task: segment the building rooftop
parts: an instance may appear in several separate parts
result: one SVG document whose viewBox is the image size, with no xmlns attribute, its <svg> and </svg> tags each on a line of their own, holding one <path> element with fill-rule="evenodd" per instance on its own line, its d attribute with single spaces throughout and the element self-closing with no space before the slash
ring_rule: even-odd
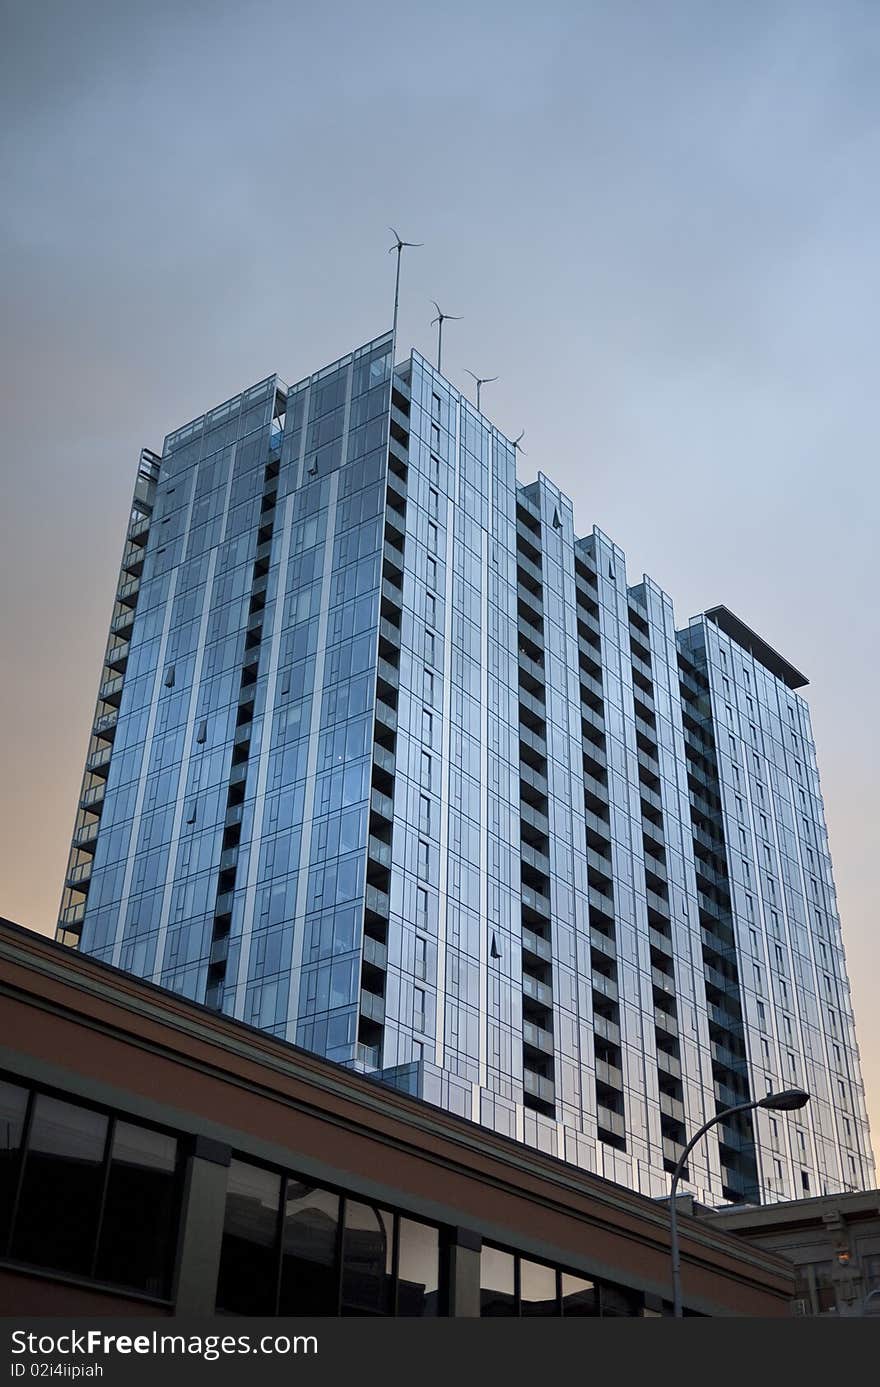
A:
<svg viewBox="0 0 880 1387">
<path fill-rule="evenodd" d="M 809 682 L 807 678 L 725 606 L 721 605 L 707 610 L 704 615 L 747 651 L 761 664 L 793 690 L 805 687 Z"/>
</svg>

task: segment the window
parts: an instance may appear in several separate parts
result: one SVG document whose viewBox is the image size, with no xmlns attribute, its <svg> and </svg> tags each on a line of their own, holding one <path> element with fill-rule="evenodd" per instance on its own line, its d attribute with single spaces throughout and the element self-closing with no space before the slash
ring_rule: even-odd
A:
<svg viewBox="0 0 880 1387">
<path fill-rule="evenodd" d="M 424 633 L 424 659 L 427 664 L 433 665 L 435 662 L 435 637 L 432 631 L 426 629 Z"/>
<path fill-rule="evenodd" d="M 431 592 L 426 594 L 425 611 L 426 626 L 432 627 L 436 627 L 436 599 Z"/>
<path fill-rule="evenodd" d="M 428 587 L 437 590 L 437 564 L 436 559 L 428 556 L 426 568 L 426 579 Z"/>
<path fill-rule="evenodd" d="M 413 997 L 413 1025 L 415 1030 L 424 1032 L 426 1028 L 426 994 L 423 988 L 414 988 Z"/>
<path fill-rule="evenodd" d="M 232 1313 L 294 1316 L 381 1315 L 423 1316 L 440 1314 L 442 1292 L 439 1229 L 399 1213 L 319 1186 L 236 1160 L 230 1168 L 217 1308 Z"/>
<path fill-rule="evenodd" d="M 432 517 L 437 518 L 439 513 L 439 492 L 432 486 L 429 490 L 429 511 Z"/>
<path fill-rule="evenodd" d="M 423 840 L 419 840 L 418 845 L 418 875 L 423 879 L 428 879 L 429 875 L 429 844 Z"/>
<path fill-rule="evenodd" d="M 282 1315 L 336 1315 L 338 1291 L 336 1282 L 337 1248 L 340 1200 L 337 1194 L 292 1179 L 287 1181 L 283 1219 L 281 1279 L 278 1313 Z"/>
<path fill-rule="evenodd" d="M 422 937 L 416 937 L 414 941 L 414 973 L 417 978 L 425 980 L 427 972 L 427 941 Z"/>
<path fill-rule="evenodd" d="M 270 1171 L 238 1161 L 232 1161 L 228 1175 L 226 1209 L 216 1304 L 221 1308 L 241 1314 L 275 1314 L 275 1282 L 278 1258 L 276 1250 L 281 1182 L 280 1176 Z"/>
<path fill-rule="evenodd" d="M 104 1212 L 95 1271 L 98 1280 L 136 1288 L 153 1295 L 163 1295 L 171 1277 L 174 1240 L 171 1233 L 177 1219 L 178 1189 L 176 1180 L 177 1144 L 176 1139 L 161 1132 L 117 1120 L 114 1125 Z"/>
<path fill-rule="evenodd" d="M 422 741 L 430 745 L 432 744 L 433 736 L 433 720 L 432 713 L 426 709 L 422 709 Z"/>
<path fill-rule="evenodd" d="M 25 1162 L 21 1202 L 12 1241 L 12 1254 L 16 1259 L 83 1275 L 91 1274 L 100 1209 L 108 1118 L 102 1114 L 41 1094 L 36 1099 Z"/>
<path fill-rule="evenodd" d="M 433 420 L 439 423 L 441 416 L 441 399 L 436 393 L 432 393 L 431 410 L 431 416 Z"/>
<path fill-rule="evenodd" d="M 176 1138 L 156 1130 L 116 1119 L 109 1114 L 40 1093 L 31 1096 L 32 1112 L 25 1151 L 22 1147 L 27 1089 L 0 1083 L 0 1256 L 9 1247 L 10 1257 L 37 1266 L 135 1289 L 159 1297 L 167 1296 L 176 1246 L 179 1191 Z M 10 1228 L 12 1191 L 20 1177 L 20 1191 L 14 1227 Z"/>
<path fill-rule="evenodd" d="M 434 677 L 432 672 L 427 669 L 423 669 L 423 701 L 433 706 L 434 690 Z"/>
<path fill-rule="evenodd" d="M 431 428 L 431 432 L 430 445 L 432 454 L 439 454 L 440 448 L 440 431 L 437 423 L 432 423 Z"/>
<path fill-rule="evenodd" d="M 420 776 L 422 786 L 429 789 L 432 787 L 432 757 L 427 751 L 421 751 Z"/>
<path fill-rule="evenodd" d="M 416 924 L 418 928 L 427 929 L 428 904 L 428 893 L 424 888 L 416 887 Z"/>
<path fill-rule="evenodd" d="M 436 555 L 438 551 L 438 525 L 430 520 L 427 527 L 427 543 L 430 553 Z"/>
<path fill-rule="evenodd" d="M 597 1281 L 484 1243 L 481 1249 L 481 1317 L 633 1317 L 644 1313 L 642 1296 L 624 1287 Z"/>
<path fill-rule="evenodd" d="M 16 1085 L 0 1082 L 0 1256 L 5 1251 L 10 1225 L 17 1184 L 19 1157 L 28 1099 L 28 1090 Z"/>
<path fill-rule="evenodd" d="M 425 795 L 420 795 L 419 800 L 419 832 L 430 833 L 431 829 L 430 819 L 431 817 L 431 803 L 429 797 Z"/>
</svg>

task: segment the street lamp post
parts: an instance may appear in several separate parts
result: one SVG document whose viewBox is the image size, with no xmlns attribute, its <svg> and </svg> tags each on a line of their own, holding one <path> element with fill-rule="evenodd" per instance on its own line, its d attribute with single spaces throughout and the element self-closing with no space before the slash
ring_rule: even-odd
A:
<svg viewBox="0 0 880 1387">
<path fill-rule="evenodd" d="M 732 1115 L 761 1107 L 779 1111 L 795 1110 L 804 1106 L 809 1100 L 810 1094 L 800 1089 L 791 1089 L 767 1095 L 763 1098 L 730 1107 L 717 1114 L 701 1126 L 685 1147 L 678 1161 L 673 1175 L 670 1198 L 670 1245 L 673 1293 L 673 1316 L 679 1318 L 683 1316 L 681 1291 L 681 1274 L 676 1199 L 678 1186 L 687 1158 L 697 1143 L 711 1127 Z"/>
</svg>

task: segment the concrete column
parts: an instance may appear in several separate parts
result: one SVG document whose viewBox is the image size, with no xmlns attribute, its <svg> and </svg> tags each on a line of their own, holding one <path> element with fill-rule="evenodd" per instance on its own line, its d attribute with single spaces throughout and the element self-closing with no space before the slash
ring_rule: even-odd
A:
<svg viewBox="0 0 880 1387">
<path fill-rule="evenodd" d="M 197 1137 L 190 1157 L 186 1174 L 181 1221 L 180 1246 L 176 1280 L 175 1311 L 177 1315 L 214 1315 L 225 1213 L 228 1171 L 232 1154 L 228 1146 L 204 1137 Z"/>
<path fill-rule="evenodd" d="M 455 1228 L 451 1234 L 449 1250 L 449 1317 L 480 1317 L 480 1269 L 482 1240 L 480 1236 L 465 1228 Z"/>
</svg>

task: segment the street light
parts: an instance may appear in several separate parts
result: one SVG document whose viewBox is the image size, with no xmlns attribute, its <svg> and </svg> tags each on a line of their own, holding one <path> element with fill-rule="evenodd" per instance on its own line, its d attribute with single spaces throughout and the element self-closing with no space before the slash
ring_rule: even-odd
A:
<svg viewBox="0 0 880 1387">
<path fill-rule="evenodd" d="M 677 1187 L 688 1156 L 696 1144 L 712 1126 L 735 1114 L 752 1110 L 759 1107 L 779 1111 L 790 1111 L 802 1108 L 810 1099 L 810 1094 L 803 1089 L 792 1089 L 771 1093 L 760 1099 L 751 1101 L 725 1109 L 701 1126 L 685 1147 L 677 1163 L 672 1180 L 670 1200 L 670 1246 L 672 1270 L 673 1300 L 673 1316 L 682 1318 L 681 1274 L 676 1201 Z"/>
</svg>

